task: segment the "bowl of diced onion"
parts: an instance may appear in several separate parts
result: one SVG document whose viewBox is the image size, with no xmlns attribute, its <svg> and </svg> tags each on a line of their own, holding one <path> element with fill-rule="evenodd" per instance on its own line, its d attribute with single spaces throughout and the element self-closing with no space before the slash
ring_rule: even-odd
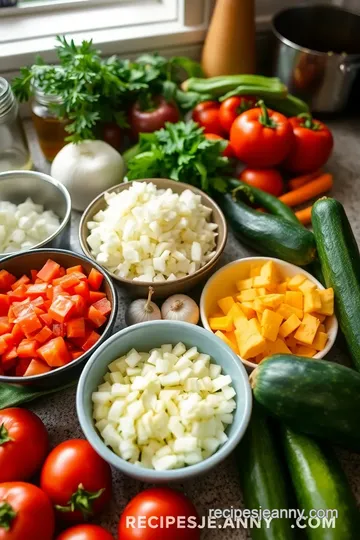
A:
<svg viewBox="0 0 360 540">
<path fill-rule="evenodd" d="M 206 473 L 223 461 L 237 446 L 245 431 L 249 421 L 252 407 L 252 397 L 246 370 L 231 349 L 215 336 L 202 328 L 188 323 L 169 321 L 151 321 L 129 327 L 115 334 L 99 347 L 87 363 L 80 379 L 77 391 L 77 413 L 84 434 L 97 453 L 113 466 L 128 475 L 145 482 L 160 482 L 180 481 Z"/>
<path fill-rule="evenodd" d="M 151 284 L 157 297 L 164 297 L 188 290 L 207 278 L 223 252 L 227 238 L 227 226 L 223 213 L 214 201 L 206 194 L 193 186 L 167 179 L 146 179 L 139 181 L 122 183 L 101 194 L 88 206 L 81 219 L 79 231 L 80 243 L 84 253 L 106 269 L 110 275 L 128 289 L 133 296 L 146 296 Z"/>
<path fill-rule="evenodd" d="M 0 257 L 32 249 L 45 248 L 69 248 L 71 213 L 71 198 L 66 188 L 59 182 L 48 175 L 35 171 L 11 171 L 0 173 Z"/>
</svg>

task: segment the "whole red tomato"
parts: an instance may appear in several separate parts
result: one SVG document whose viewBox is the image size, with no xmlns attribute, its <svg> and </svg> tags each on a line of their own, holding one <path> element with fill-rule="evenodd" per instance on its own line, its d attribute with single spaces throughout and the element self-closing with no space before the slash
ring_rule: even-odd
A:
<svg viewBox="0 0 360 540">
<path fill-rule="evenodd" d="M 81 524 L 70 528 L 62 532 L 55 540 L 114 540 L 113 536 L 107 531 L 101 527 L 97 525 L 87 524 Z"/>
<path fill-rule="evenodd" d="M 52 540 L 55 526 L 54 512 L 50 501 L 47 495 L 36 486 L 23 482 L 5 482 L 0 485 L 0 540 Z"/>
<path fill-rule="evenodd" d="M 200 540 L 200 531 L 196 526 L 198 519 L 198 515 L 194 506 L 188 498 L 180 492 L 166 487 L 157 487 L 148 489 L 140 493 L 129 502 L 121 516 L 118 528 L 118 540 Z"/>
<path fill-rule="evenodd" d="M 248 184 L 259 189 L 278 197 L 283 193 L 284 185 L 282 177 L 280 173 L 275 169 L 252 169 L 246 168 L 240 173 L 239 178 Z"/>
<path fill-rule="evenodd" d="M 110 145 L 117 150 L 121 150 L 120 149 L 123 139 L 123 130 L 114 122 L 107 122 L 102 125 L 101 131 L 102 136 L 101 138 Z"/>
<path fill-rule="evenodd" d="M 266 108 L 263 102 L 260 102 L 260 106 L 256 108 L 248 110 L 237 117 L 232 125 L 230 133 L 230 142 L 233 148 L 237 158 L 246 163 L 249 167 L 258 168 L 266 168 L 274 166 L 282 162 L 288 154 L 291 148 L 293 142 L 294 136 L 291 125 L 285 116 L 281 114 Z"/>
<path fill-rule="evenodd" d="M 215 101 L 206 101 L 197 105 L 194 109 L 192 115 L 193 120 L 197 122 L 200 126 L 204 128 L 204 133 L 209 133 L 216 134 L 220 136 L 225 135 L 225 132 L 220 123 L 220 115 L 219 117 L 220 104 Z"/>
<path fill-rule="evenodd" d="M 312 119 L 311 114 L 305 113 L 296 117 L 290 118 L 289 121 L 292 127 L 294 135 L 294 141 L 290 151 L 283 164 L 285 168 L 293 173 L 297 173 L 302 174 L 314 171 L 322 167 L 330 157 L 334 143 L 332 134 L 325 124 L 317 120 Z"/>
<path fill-rule="evenodd" d="M 26 480 L 32 477 L 41 466 L 47 454 L 49 448 L 48 433 L 42 421 L 33 413 L 25 409 L 17 408 L 0 409 L 0 482 L 20 480 Z"/>
<path fill-rule="evenodd" d="M 66 522 L 81 523 L 88 518 L 101 512 L 109 502 L 112 494 L 111 477 L 111 470 L 109 466 L 93 449 L 86 440 L 73 439 L 62 443 L 50 452 L 42 468 L 40 482 L 40 486 L 50 498 L 57 512 L 57 517 Z"/>
<path fill-rule="evenodd" d="M 225 149 L 223 150 L 222 155 L 225 157 L 233 158 L 235 155 L 229 141 L 225 141 L 228 142 L 228 143 Z M 222 137 L 216 134 L 208 133 L 206 133 L 205 136 L 207 139 L 212 140 L 227 140 Z"/>
<path fill-rule="evenodd" d="M 254 108 L 257 102 L 256 98 L 252 96 L 234 96 L 227 99 L 221 103 L 219 111 L 219 117 L 222 128 L 228 133 L 229 133 L 232 125 L 237 116 L 249 109 Z"/>
<path fill-rule="evenodd" d="M 134 103 L 130 110 L 129 118 L 132 134 L 137 136 L 141 132 L 147 133 L 156 131 L 164 127 L 166 122 L 175 123 L 179 121 L 180 117 L 179 111 L 175 103 L 166 101 L 162 96 L 156 96 L 151 99 L 151 103 L 147 104 L 145 109 L 142 105 L 140 101 Z"/>
</svg>

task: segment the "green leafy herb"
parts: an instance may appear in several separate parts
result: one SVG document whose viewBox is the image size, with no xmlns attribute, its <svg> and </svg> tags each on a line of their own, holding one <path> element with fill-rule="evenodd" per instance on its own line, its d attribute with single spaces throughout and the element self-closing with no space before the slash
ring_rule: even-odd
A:
<svg viewBox="0 0 360 540">
<path fill-rule="evenodd" d="M 179 122 L 175 124 L 167 123 L 165 128 L 150 134 L 141 134 L 138 145 L 127 152 L 124 157 L 127 162 L 128 170 L 127 176 L 128 180 L 162 177 L 184 182 L 199 187 L 203 190 L 209 192 L 213 190 L 226 191 L 226 182 L 222 177 L 229 170 L 229 159 L 222 156 L 222 152 L 227 145 L 226 141 L 206 139 L 203 133 L 203 128 L 199 127 L 197 123 L 191 121 L 187 123 Z"/>
</svg>

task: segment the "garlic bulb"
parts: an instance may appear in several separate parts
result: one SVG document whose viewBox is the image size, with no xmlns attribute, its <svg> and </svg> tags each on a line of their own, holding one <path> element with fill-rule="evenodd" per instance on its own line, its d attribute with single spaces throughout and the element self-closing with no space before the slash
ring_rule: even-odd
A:
<svg viewBox="0 0 360 540">
<path fill-rule="evenodd" d="M 188 322 L 193 324 L 197 324 L 199 320 L 199 310 L 198 306 L 193 299 L 186 295 L 182 294 L 177 294 L 168 298 L 163 304 L 161 308 L 161 312 L 163 319 L 183 321 Z"/>
<path fill-rule="evenodd" d="M 99 140 L 89 140 L 75 144 L 71 143 L 62 148 L 53 161 L 51 169 L 51 176 L 65 185 L 71 196 L 73 209 L 83 211 L 96 196 L 113 186 L 122 182 L 124 175 L 124 162 L 122 156 L 112 147 L 106 142 Z"/>
<path fill-rule="evenodd" d="M 149 286 L 149 293 L 147 299 L 138 299 L 132 302 L 129 306 L 126 312 L 125 317 L 126 322 L 128 326 L 143 322 L 154 320 L 161 320 L 161 313 L 159 307 L 155 303 L 150 300 L 154 292 L 153 288 Z"/>
</svg>

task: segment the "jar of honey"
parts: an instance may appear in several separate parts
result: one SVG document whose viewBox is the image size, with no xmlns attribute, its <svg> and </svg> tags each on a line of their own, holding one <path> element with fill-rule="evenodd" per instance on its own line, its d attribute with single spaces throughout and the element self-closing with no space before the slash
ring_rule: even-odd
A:
<svg viewBox="0 0 360 540">
<path fill-rule="evenodd" d="M 68 120 L 59 117 L 54 106 L 63 104 L 61 97 L 54 95 L 46 94 L 35 88 L 34 91 L 34 96 L 32 104 L 32 117 L 34 125 L 38 138 L 41 149 L 46 159 L 51 162 L 57 154 L 66 144 L 65 139 L 68 135 L 64 127 L 68 124 Z"/>
</svg>

